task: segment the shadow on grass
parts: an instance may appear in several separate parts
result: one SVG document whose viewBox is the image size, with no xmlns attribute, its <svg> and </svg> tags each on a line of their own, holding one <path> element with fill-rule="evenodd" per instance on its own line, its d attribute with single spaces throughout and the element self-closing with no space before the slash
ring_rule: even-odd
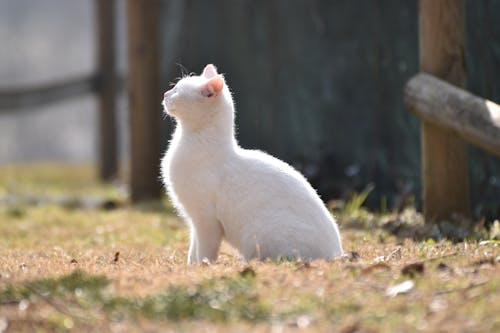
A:
<svg viewBox="0 0 500 333">
<path fill-rule="evenodd" d="M 269 309 L 260 301 L 253 285 L 254 277 L 244 272 L 235 277 L 224 277 L 205 281 L 200 284 L 192 286 L 172 285 L 165 291 L 156 295 L 143 298 L 131 298 L 113 296 L 108 287 L 111 282 L 103 275 L 90 275 L 77 269 L 73 273 L 54 279 L 43 279 L 26 282 L 18 285 L 12 285 L 0 291 L 0 306 L 25 302 L 35 303 L 40 300 L 50 304 L 57 304 L 54 308 L 66 315 L 74 317 L 69 311 L 69 305 L 78 305 L 81 311 L 88 308 L 101 309 L 113 319 L 120 318 L 126 315 L 135 316 L 143 316 L 150 319 L 167 319 L 171 320 L 198 319 L 223 322 L 243 320 L 248 321 L 260 321 L 269 318 Z"/>
</svg>

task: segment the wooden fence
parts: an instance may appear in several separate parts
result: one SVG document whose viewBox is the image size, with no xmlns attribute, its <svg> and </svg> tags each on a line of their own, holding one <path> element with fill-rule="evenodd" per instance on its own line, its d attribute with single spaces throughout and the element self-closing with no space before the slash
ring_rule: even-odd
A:
<svg viewBox="0 0 500 333">
<path fill-rule="evenodd" d="M 434 75 L 418 74 L 407 83 L 405 91 L 405 101 L 408 109 L 422 119 L 422 157 L 424 213 L 426 221 L 449 220 L 456 214 L 470 218 L 470 207 L 468 174 L 467 141 L 480 147 L 500 157 L 500 107 L 492 102 L 477 97 L 459 88 L 465 86 L 464 31 L 465 12 L 463 0 L 420 0 L 419 11 L 420 71 Z"/>
<path fill-rule="evenodd" d="M 159 89 L 157 22 L 158 0 L 127 0 L 128 36 L 129 82 L 128 86 L 129 106 L 129 127 L 131 140 L 130 167 L 131 198 L 134 202 L 144 200 L 160 198 L 159 165 L 160 152 L 158 119 L 161 96 Z M 115 70 L 115 0 L 94 0 L 97 31 L 96 42 L 96 54 L 97 72 L 84 76 L 42 85 L 0 91 L 0 112 L 15 111 L 25 108 L 44 105 L 90 93 L 96 93 L 98 97 L 98 134 L 99 138 L 98 161 L 99 177 L 106 182 L 117 177 L 118 171 L 117 131 L 116 118 L 116 93 L 125 86 L 125 78 L 117 78 Z"/>
<path fill-rule="evenodd" d="M 422 119 L 422 153 L 424 200 L 424 213 L 427 221 L 448 219 L 455 213 L 468 217 L 470 212 L 467 159 L 467 141 L 500 156 L 500 107 L 492 102 L 477 97 L 461 89 L 465 86 L 464 34 L 465 12 L 463 0 L 420 0 L 419 9 L 420 69 L 429 74 L 418 74 L 406 84 L 405 99 L 408 108 Z M 129 81 L 128 90 L 130 114 L 129 127 L 131 140 L 130 169 L 131 196 L 133 201 L 156 198 L 160 196 L 160 185 L 158 180 L 159 146 L 159 130 L 156 115 L 160 98 L 158 71 L 158 0 L 127 0 Z M 99 172 L 102 179 L 110 179 L 116 176 L 117 166 L 115 111 L 115 94 L 122 84 L 115 75 L 114 24 L 114 0 L 103 1 L 96 0 L 97 48 L 98 73 L 53 84 L 10 91 L 0 91 L 0 109 L 15 109 L 54 102 L 91 92 L 97 93 L 99 97 L 99 143 Z"/>
</svg>

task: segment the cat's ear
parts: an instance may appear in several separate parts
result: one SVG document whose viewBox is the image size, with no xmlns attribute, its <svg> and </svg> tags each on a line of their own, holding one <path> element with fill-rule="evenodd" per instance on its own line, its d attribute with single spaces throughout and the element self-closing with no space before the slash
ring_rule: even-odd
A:
<svg viewBox="0 0 500 333">
<path fill-rule="evenodd" d="M 206 83 L 205 84 L 202 89 L 202 95 L 206 97 L 210 97 L 217 96 L 221 93 L 224 86 L 224 80 L 222 76 L 223 75 L 216 75 L 216 76 L 212 78 Z"/>
<path fill-rule="evenodd" d="M 209 65 L 206 65 L 203 71 L 202 77 L 203 76 L 208 79 L 215 77 L 218 74 L 217 71 L 216 67 L 212 64 L 207 64 Z"/>
</svg>

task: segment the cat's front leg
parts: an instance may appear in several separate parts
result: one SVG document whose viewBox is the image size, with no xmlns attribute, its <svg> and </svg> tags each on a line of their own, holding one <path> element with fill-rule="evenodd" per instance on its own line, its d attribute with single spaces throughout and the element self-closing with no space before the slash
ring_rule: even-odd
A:
<svg viewBox="0 0 500 333">
<path fill-rule="evenodd" d="M 191 226 L 190 231 L 190 242 L 188 255 L 188 259 L 187 261 L 188 265 L 194 264 L 194 263 L 198 262 L 197 258 L 198 254 L 198 246 L 197 241 L 196 230 L 194 226 Z"/>
<path fill-rule="evenodd" d="M 223 234 L 222 228 L 220 224 L 217 220 L 209 221 L 206 220 L 194 226 L 195 230 L 195 241 L 192 247 L 195 254 L 192 258 L 190 253 L 190 264 L 199 263 L 206 259 L 211 262 L 215 262 L 217 258 L 222 240 Z"/>
</svg>

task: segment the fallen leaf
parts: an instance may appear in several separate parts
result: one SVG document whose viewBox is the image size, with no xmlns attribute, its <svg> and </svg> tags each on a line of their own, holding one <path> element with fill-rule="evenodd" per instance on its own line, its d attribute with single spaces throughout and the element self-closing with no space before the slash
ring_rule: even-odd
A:
<svg viewBox="0 0 500 333">
<path fill-rule="evenodd" d="M 407 265 L 402 268 L 401 273 L 404 275 L 408 276 L 413 277 L 417 275 L 420 275 L 424 273 L 424 263 L 422 262 L 418 262 L 416 263 L 412 263 Z"/>
<path fill-rule="evenodd" d="M 20 312 L 26 311 L 28 308 L 30 304 L 29 300 L 25 299 L 22 299 L 19 303 L 18 307 Z"/>
<path fill-rule="evenodd" d="M 310 262 L 306 261 L 304 262 L 300 262 L 296 269 L 296 271 L 298 271 L 311 268 L 311 266 Z"/>
<path fill-rule="evenodd" d="M 300 329 L 306 328 L 311 324 L 312 320 L 312 319 L 310 316 L 306 315 L 302 315 L 297 318 L 296 323 L 297 327 L 302 328 Z"/>
<path fill-rule="evenodd" d="M 241 277 L 247 278 L 248 277 L 255 277 L 256 275 L 256 271 L 255 273 L 254 269 L 249 266 L 247 266 L 239 273 Z"/>
<path fill-rule="evenodd" d="M 437 267 L 438 270 L 447 270 L 452 271 L 453 269 L 453 268 L 442 262 L 440 262 Z"/>
<path fill-rule="evenodd" d="M 120 207 L 120 203 L 119 202 L 114 200 L 108 199 L 109 200 L 104 200 L 104 201 L 100 203 L 100 209 L 105 210 L 107 211 L 116 209 Z"/>
<path fill-rule="evenodd" d="M 495 266 L 496 261 L 495 258 L 491 257 L 487 257 L 489 258 L 483 258 L 472 263 L 472 266 L 480 266 L 488 264 L 494 266 Z"/>
<path fill-rule="evenodd" d="M 386 291 L 386 295 L 390 297 L 394 297 L 400 294 L 405 294 L 410 292 L 414 287 L 414 282 L 411 280 L 407 280 L 395 285 L 387 288 Z"/>
<path fill-rule="evenodd" d="M 352 251 L 348 251 L 350 252 L 345 252 L 341 259 L 343 259 L 347 260 L 351 262 L 359 260 L 360 256 L 358 252 Z"/>
<path fill-rule="evenodd" d="M 494 245 L 500 245 L 500 241 L 498 240 L 483 240 L 485 241 L 481 241 L 477 244 L 481 246 Z"/>
</svg>

